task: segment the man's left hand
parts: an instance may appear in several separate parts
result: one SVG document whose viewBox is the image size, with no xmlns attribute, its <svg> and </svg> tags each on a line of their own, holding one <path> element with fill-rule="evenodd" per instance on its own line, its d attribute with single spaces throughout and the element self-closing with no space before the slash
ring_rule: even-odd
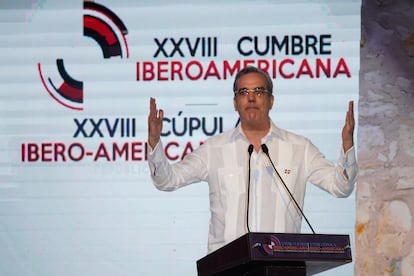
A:
<svg viewBox="0 0 414 276">
<path fill-rule="evenodd" d="M 355 126 L 354 113 L 354 102 L 350 100 L 348 110 L 346 114 L 345 124 L 342 130 L 342 143 L 344 152 L 347 152 L 350 148 L 354 146 L 354 144 L 353 135 Z"/>
</svg>

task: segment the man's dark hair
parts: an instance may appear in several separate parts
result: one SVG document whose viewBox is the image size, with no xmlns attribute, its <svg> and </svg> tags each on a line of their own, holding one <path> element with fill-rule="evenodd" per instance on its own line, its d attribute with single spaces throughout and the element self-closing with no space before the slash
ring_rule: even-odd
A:
<svg viewBox="0 0 414 276">
<path fill-rule="evenodd" d="M 237 92 L 237 82 L 239 79 L 241 77 L 247 74 L 252 73 L 258 73 L 260 74 L 266 79 L 267 85 L 266 89 L 272 94 L 273 94 L 273 84 L 271 79 L 269 75 L 264 71 L 253 66 L 247 66 L 237 73 L 234 81 L 233 88 L 233 92 Z"/>
</svg>

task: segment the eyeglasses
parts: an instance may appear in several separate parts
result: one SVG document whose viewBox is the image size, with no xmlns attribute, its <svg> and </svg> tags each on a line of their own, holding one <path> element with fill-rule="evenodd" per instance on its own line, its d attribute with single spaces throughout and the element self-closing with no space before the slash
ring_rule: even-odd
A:
<svg viewBox="0 0 414 276">
<path fill-rule="evenodd" d="M 251 93 L 255 94 L 255 95 L 260 97 L 261 96 L 264 94 L 271 94 L 268 90 L 263 87 L 255 87 L 257 88 L 251 89 L 243 88 L 235 92 L 235 96 L 245 97 L 249 95 Z"/>
</svg>

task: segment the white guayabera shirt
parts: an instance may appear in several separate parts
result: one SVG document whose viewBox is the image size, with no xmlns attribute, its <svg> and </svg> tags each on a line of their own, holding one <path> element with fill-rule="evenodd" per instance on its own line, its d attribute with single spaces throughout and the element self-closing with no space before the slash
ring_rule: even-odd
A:
<svg viewBox="0 0 414 276">
<path fill-rule="evenodd" d="M 208 182 L 210 195 L 210 209 L 211 213 L 208 242 L 208 252 L 212 252 L 239 237 L 247 232 L 246 222 L 248 167 L 249 158 L 248 149 L 249 143 L 240 126 L 213 137 L 207 139 L 203 145 L 177 163 L 170 164 L 164 153 L 163 146 L 161 142 L 153 149 L 149 149 L 148 160 L 153 182 L 158 189 L 166 191 L 172 191 L 189 184 L 204 181 Z M 357 178 L 358 170 L 354 146 L 347 153 L 342 152 L 337 165 L 332 164 L 307 138 L 278 128 L 272 122 L 269 133 L 262 139 L 262 143 L 267 145 L 272 160 L 281 176 L 298 203 L 302 208 L 307 183 L 308 181 L 337 197 L 348 197 L 352 192 Z M 251 172 L 250 189 L 249 224 L 250 231 L 261 232 L 285 232 L 294 233 L 300 231 L 302 218 L 277 176 L 274 172 L 266 155 L 260 149 L 259 153 L 254 151 L 251 157 Z M 344 176 L 344 169 L 348 177 Z"/>
</svg>

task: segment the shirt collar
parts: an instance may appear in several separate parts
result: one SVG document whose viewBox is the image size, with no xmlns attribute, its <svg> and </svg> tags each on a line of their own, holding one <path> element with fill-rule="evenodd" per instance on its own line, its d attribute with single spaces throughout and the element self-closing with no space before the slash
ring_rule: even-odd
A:
<svg viewBox="0 0 414 276">
<path fill-rule="evenodd" d="M 282 139 L 282 133 L 281 129 L 276 126 L 273 122 L 271 119 L 271 123 L 269 131 L 262 139 L 262 143 L 266 143 L 274 138 L 277 138 Z M 247 142 L 247 139 L 241 127 L 241 126 L 240 122 L 237 127 L 234 128 L 233 132 L 230 137 L 232 141 L 234 141 L 240 138 L 246 140 Z"/>
</svg>

